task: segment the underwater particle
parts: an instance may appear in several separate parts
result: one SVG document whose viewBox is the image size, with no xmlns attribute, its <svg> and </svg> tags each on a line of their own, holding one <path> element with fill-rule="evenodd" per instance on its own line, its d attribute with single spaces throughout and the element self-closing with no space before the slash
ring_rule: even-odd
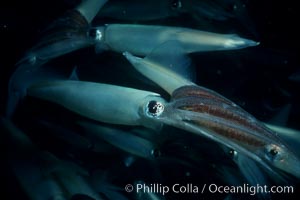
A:
<svg viewBox="0 0 300 200">
<path fill-rule="evenodd" d="M 237 156 L 237 152 L 235 150 L 231 149 L 230 151 L 229 149 L 229 155 L 233 158 Z"/>
<path fill-rule="evenodd" d="M 124 163 L 126 167 L 130 167 L 135 161 L 135 158 L 131 156 L 127 157 L 124 161 Z"/>
<path fill-rule="evenodd" d="M 162 156 L 161 155 L 161 153 L 159 149 L 154 149 L 151 151 L 151 155 L 155 158 Z"/>
<path fill-rule="evenodd" d="M 187 177 L 191 176 L 191 174 L 188 170 L 185 174 Z"/>
</svg>

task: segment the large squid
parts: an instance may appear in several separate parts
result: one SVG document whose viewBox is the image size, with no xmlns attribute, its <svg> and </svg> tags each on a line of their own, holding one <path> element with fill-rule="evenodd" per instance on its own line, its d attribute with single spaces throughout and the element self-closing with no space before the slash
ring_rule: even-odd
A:
<svg viewBox="0 0 300 200">
<path fill-rule="evenodd" d="M 180 46 L 177 42 L 167 42 L 156 49 L 149 55 L 144 58 L 136 57 L 127 52 L 123 54 L 136 69 L 161 87 L 171 95 L 171 100 L 168 102 L 156 93 L 118 86 L 105 84 L 70 80 L 46 82 L 33 85 L 28 89 L 28 95 L 36 97 L 56 103 L 88 118 L 106 123 L 128 125 L 140 125 L 151 128 L 157 128 L 164 124 L 176 127 L 211 139 L 238 152 L 239 153 L 261 164 L 271 174 L 276 175 L 276 179 L 281 180 L 283 176 L 275 169 L 280 169 L 299 178 L 300 178 L 300 160 L 277 136 L 277 135 L 252 116 L 237 105 L 226 98 L 215 92 L 206 88 L 199 86 L 183 76 L 178 74 L 174 70 L 184 68 L 189 63 Z M 172 51 L 165 51 L 171 47 Z"/>
<path fill-rule="evenodd" d="M 259 42 L 243 38 L 235 34 L 225 34 L 215 33 L 180 27 L 160 26 L 153 25 L 111 24 L 92 28 L 96 34 L 93 35 L 98 35 L 96 45 L 96 51 L 111 50 L 118 52 L 128 51 L 135 55 L 145 56 L 151 53 L 154 48 L 168 41 L 176 41 L 181 44 L 185 53 L 232 50 L 245 48 L 253 46 L 257 46 Z"/>
<path fill-rule="evenodd" d="M 167 104 L 157 102 L 157 104 L 163 104 L 164 110 L 158 115 L 152 117 L 159 121 L 166 124 L 187 130 L 194 133 L 204 136 L 233 149 L 251 158 L 261 164 L 273 174 L 275 173 L 273 167 L 280 169 L 293 175 L 300 178 L 300 160 L 274 132 L 267 128 L 264 124 L 260 122 L 233 102 L 213 91 L 199 86 L 175 72 L 171 69 L 176 69 L 176 63 L 178 63 L 178 58 L 184 59 L 180 45 L 166 44 L 143 59 L 133 56 L 127 52 L 124 53 L 125 56 L 134 67 L 141 73 L 156 83 L 171 95 L 171 101 Z M 165 48 L 169 48 L 173 46 L 172 51 L 163 54 L 164 57 L 157 55 Z"/>
</svg>

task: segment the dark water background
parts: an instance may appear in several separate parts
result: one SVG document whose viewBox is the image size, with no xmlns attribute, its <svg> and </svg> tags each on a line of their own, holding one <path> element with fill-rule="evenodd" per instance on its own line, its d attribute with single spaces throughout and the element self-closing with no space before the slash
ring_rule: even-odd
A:
<svg viewBox="0 0 300 200">
<path fill-rule="evenodd" d="M 196 68 L 197 84 L 214 90 L 237 103 L 260 120 L 268 121 L 285 106 L 291 104 L 291 109 L 285 126 L 300 130 L 300 80 L 289 80 L 290 76 L 298 71 L 298 77 L 300 72 L 299 35 L 296 28 L 299 24 L 299 10 L 295 1 L 290 0 L 284 1 L 256 0 L 254 1 L 246 1 L 249 14 L 255 26 L 252 33 L 247 28 L 240 26 L 226 27 L 226 23 L 219 22 L 209 27 L 203 27 L 203 30 L 211 30 L 218 29 L 219 24 L 219 30 L 233 32 L 261 42 L 260 46 L 247 49 L 229 52 L 215 52 L 190 55 Z M 1 115 L 4 111 L 7 92 L 7 83 L 14 69 L 14 65 L 22 56 L 27 49 L 31 47 L 42 30 L 53 20 L 72 7 L 72 2 L 55 0 L 49 1 L 38 1 L 34 0 L 22 1 L 11 0 L 6 2 L 2 2 L 0 8 L 0 41 L 1 54 L 0 65 L 1 69 L 0 74 L 0 106 Z M 22 191 L 8 167 L 5 162 L 1 164 L 1 180 L 4 185 L 1 189 L 4 199 L 24 199 Z M 180 18 L 152 21 L 146 23 L 159 24 L 166 24 L 191 27 L 202 26 L 193 22 L 186 14 Z M 82 56 L 74 60 L 72 56 L 66 57 L 68 64 L 85 63 L 85 58 L 89 59 L 88 54 L 93 51 L 89 50 L 75 54 Z M 101 78 L 107 77 L 104 81 L 110 82 L 110 78 L 121 82 L 124 77 L 117 74 L 110 74 L 109 76 L 105 75 Z M 106 53 L 104 65 L 108 58 L 121 60 L 119 55 Z M 95 23 L 110 23 L 119 21 L 106 18 L 95 21 Z M 111 73 L 111 69 L 104 69 L 105 72 Z M 136 21 L 133 23 L 144 23 Z"/>
</svg>

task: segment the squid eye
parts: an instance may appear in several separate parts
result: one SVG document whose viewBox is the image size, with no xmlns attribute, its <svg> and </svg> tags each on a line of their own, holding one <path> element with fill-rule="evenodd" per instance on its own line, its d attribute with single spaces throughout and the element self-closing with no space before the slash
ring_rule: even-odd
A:
<svg viewBox="0 0 300 200">
<path fill-rule="evenodd" d="M 159 149 L 154 149 L 151 151 L 151 155 L 155 158 L 157 158 L 161 156 L 161 153 Z"/>
<path fill-rule="evenodd" d="M 156 101 L 150 101 L 147 105 L 146 111 L 148 115 L 149 114 L 151 116 L 155 117 L 159 116 L 163 113 L 164 109 L 164 105 L 160 102 Z"/>
<path fill-rule="evenodd" d="M 276 156 L 278 153 L 278 151 L 274 148 L 270 150 L 269 153 L 271 156 Z"/>
<path fill-rule="evenodd" d="M 280 157 L 280 147 L 275 145 L 268 145 L 266 148 L 266 155 L 267 159 L 271 160 L 280 159 L 281 155 Z"/>
<path fill-rule="evenodd" d="M 88 33 L 88 36 L 92 38 L 97 41 L 100 41 L 102 38 L 102 33 L 99 29 L 95 28 L 91 28 Z"/>
</svg>

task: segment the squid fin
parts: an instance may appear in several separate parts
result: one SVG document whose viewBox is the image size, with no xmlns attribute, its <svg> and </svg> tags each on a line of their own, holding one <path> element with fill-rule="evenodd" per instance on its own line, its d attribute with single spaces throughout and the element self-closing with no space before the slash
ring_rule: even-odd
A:
<svg viewBox="0 0 300 200">
<path fill-rule="evenodd" d="M 191 81 L 195 81 L 195 71 L 196 70 L 191 67 L 191 59 L 184 53 L 184 49 L 181 47 L 180 43 L 174 40 L 170 40 L 158 46 L 157 48 L 153 49 L 151 53 L 144 58 L 145 61 L 148 61 L 159 64 L 168 70 L 172 71 L 186 79 Z"/>
<path fill-rule="evenodd" d="M 135 68 L 139 72 L 154 82 L 170 94 L 171 94 L 177 89 L 183 86 L 190 85 L 195 85 L 191 80 L 192 74 L 190 68 L 190 59 L 183 53 L 182 49 L 178 43 L 174 41 L 169 41 L 164 43 L 156 48 L 147 56 L 144 59 L 134 56 L 128 52 L 124 52 L 123 54 L 127 59 Z"/>
</svg>

